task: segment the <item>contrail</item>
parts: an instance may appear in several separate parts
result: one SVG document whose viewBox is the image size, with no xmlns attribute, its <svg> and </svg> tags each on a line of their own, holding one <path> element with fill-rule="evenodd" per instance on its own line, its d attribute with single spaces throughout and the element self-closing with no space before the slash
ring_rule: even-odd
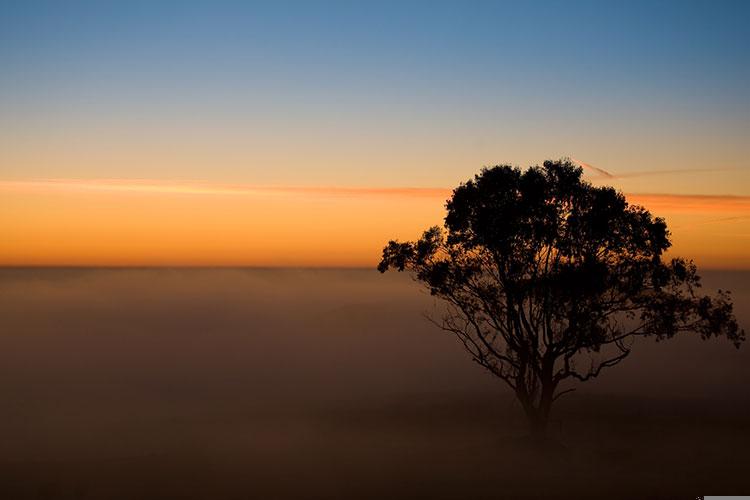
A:
<svg viewBox="0 0 750 500">
<path fill-rule="evenodd" d="M 571 160 L 579 165 L 585 169 L 592 170 L 608 178 L 616 178 L 616 176 L 605 170 L 594 166 L 571 157 Z"/>
<path fill-rule="evenodd" d="M 603 169 L 581 161 L 571 157 L 571 160 L 585 169 L 596 172 L 609 179 L 619 179 L 634 178 L 646 176 L 651 176 L 688 173 L 701 173 L 722 171 L 733 170 L 731 169 L 718 169 L 714 168 L 710 169 L 673 169 L 651 170 L 644 170 L 619 174 L 615 174 Z"/>
</svg>

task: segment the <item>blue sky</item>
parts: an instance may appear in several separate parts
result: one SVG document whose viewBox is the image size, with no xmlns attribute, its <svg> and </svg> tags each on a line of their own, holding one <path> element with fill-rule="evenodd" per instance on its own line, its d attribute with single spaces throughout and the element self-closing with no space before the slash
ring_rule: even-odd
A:
<svg viewBox="0 0 750 500">
<path fill-rule="evenodd" d="M 743 154 L 750 124 L 750 39 L 747 35 L 750 7 L 747 2 L 136 2 L 23 2 L 3 2 L 0 18 L 0 93 L 2 145 L 13 150 L 0 157 L 6 177 L 177 177 L 304 184 L 451 185 L 484 164 L 503 162 L 526 164 L 569 154 L 614 171 L 685 167 L 697 169 L 712 159 L 723 169 L 744 171 L 748 166 Z M 168 150 L 198 143 L 206 146 L 202 154 L 217 159 L 210 166 L 166 156 L 160 164 L 136 158 L 126 166 L 99 160 L 87 165 L 69 146 L 91 140 L 116 155 L 119 149 Z M 43 143 L 51 155 L 58 152 L 59 166 L 43 160 L 31 161 L 27 149 Z M 722 190 L 735 189 L 743 173 Z M 301 147 L 300 155 L 276 153 Z M 708 189 L 723 189 L 710 179 Z"/>
</svg>

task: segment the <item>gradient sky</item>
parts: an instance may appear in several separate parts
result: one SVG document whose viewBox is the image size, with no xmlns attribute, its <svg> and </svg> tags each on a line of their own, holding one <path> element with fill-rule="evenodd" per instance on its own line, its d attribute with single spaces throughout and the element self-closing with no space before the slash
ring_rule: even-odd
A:
<svg viewBox="0 0 750 500">
<path fill-rule="evenodd" d="M 750 267 L 750 58 L 750 2 L 275 2 L 2 2 L 0 11 L 0 264 L 151 265 L 373 265 L 387 238 L 415 238 L 423 228 L 441 221 L 446 190 L 473 176 L 482 166 L 503 163 L 524 166 L 567 155 L 585 164 L 591 182 L 613 184 L 670 222 L 677 251 L 708 267 Z"/>
</svg>

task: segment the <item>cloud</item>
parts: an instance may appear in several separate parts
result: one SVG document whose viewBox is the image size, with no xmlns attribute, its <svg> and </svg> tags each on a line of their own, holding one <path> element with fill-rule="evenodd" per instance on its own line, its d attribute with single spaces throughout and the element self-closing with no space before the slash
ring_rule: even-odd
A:
<svg viewBox="0 0 750 500">
<path fill-rule="evenodd" d="M 282 186 L 262 186 L 242 184 L 215 183 L 204 181 L 172 181 L 148 179 L 42 179 L 34 180 L 0 181 L 0 191 L 27 193 L 84 192 L 182 195 L 201 196 L 286 196 L 323 197 L 389 197 L 434 199 L 444 201 L 451 195 L 451 188 L 411 187 Z M 684 213 L 715 213 L 742 217 L 750 215 L 750 196 L 649 193 L 626 193 L 629 203 L 643 206 L 656 212 L 662 211 Z"/>
<path fill-rule="evenodd" d="M 598 173 L 607 178 L 615 178 L 616 176 L 605 170 L 594 166 L 590 164 L 581 161 L 574 158 L 571 158 L 572 161 L 587 170 L 590 170 Z"/>
<path fill-rule="evenodd" d="M 619 174 L 612 173 L 603 169 L 581 161 L 571 157 L 572 161 L 585 169 L 583 170 L 589 170 L 600 174 L 601 178 L 612 179 L 625 179 L 652 176 L 678 174 L 701 173 L 713 172 L 731 170 L 729 169 L 718 169 L 714 168 L 710 169 L 671 169 L 649 170 L 635 171 Z"/>
<path fill-rule="evenodd" d="M 353 187 L 331 186 L 263 186 L 240 184 L 226 184 L 201 181 L 167 181 L 148 179 L 40 179 L 37 180 L 0 181 L 0 191 L 23 192 L 29 193 L 40 192 L 111 192 L 157 194 L 202 195 L 231 195 L 236 196 L 259 195 L 280 195 L 287 194 L 300 195 L 349 197 L 374 196 L 421 198 L 446 198 L 451 194 L 451 189 L 441 188 L 411 187 Z"/>
<path fill-rule="evenodd" d="M 634 178 L 648 176 L 666 175 L 675 174 L 703 173 L 725 171 L 730 169 L 666 169 L 664 170 L 660 170 L 638 171 L 615 175 L 611 177 L 617 179 Z"/>
<path fill-rule="evenodd" d="M 733 214 L 737 216 L 744 216 L 750 214 L 750 196 L 718 195 L 676 194 L 642 193 L 626 194 L 628 201 L 632 204 L 642 205 L 647 208 L 654 211 L 660 210 L 683 213 L 710 213 Z"/>
<path fill-rule="evenodd" d="M 706 221 L 706 223 L 711 223 L 732 222 L 742 220 L 750 219 L 750 215 L 744 215 L 742 216 L 724 217 L 716 219 L 713 219 L 709 221 Z"/>
</svg>

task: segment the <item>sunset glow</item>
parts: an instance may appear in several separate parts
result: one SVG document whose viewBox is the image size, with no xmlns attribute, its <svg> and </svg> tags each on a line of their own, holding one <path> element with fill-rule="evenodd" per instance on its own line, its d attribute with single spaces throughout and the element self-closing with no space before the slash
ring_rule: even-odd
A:
<svg viewBox="0 0 750 500">
<path fill-rule="evenodd" d="M 111 265 L 120 266 L 189 265 L 212 266 L 374 266 L 384 242 L 391 238 L 412 239 L 428 226 L 442 223 L 445 201 L 452 191 L 447 188 L 393 188 L 294 186 L 259 186 L 135 179 L 0 181 L 0 218 L 5 233 L 0 246 L 0 262 L 4 265 Z M 674 254 L 687 255 L 706 267 L 750 267 L 750 197 L 628 193 L 630 203 L 642 205 L 667 219 L 673 234 Z"/>
<path fill-rule="evenodd" d="M 750 80 L 745 19 L 704 5 L 682 9 L 679 23 L 672 8 L 607 8 L 597 5 L 530 5 L 520 9 L 502 2 L 479 2 L 468 9 L 459 3 L 435 2 L 420 6 L 388 3 L 373 9 L 338 3 L 300 2 L 293 7 L 249 2 L 216 7 L 188 0 L 178 5 L 137 1 L 111 4 L 12 3 L 3 7 L 0 28 L 0 266 L 72 265 L 373 266 L 390 238 L 414 239 L 426 227 L 443 222 L 445 201 L 452 189 L 489 165 L 508 164 L 524 167 L 567 156 L 583 167 L 586 178 L 596 184 L 614 186 L 670 223 L 675 251 L 710 267 L 750 267 L 750 166 L 746 152 L 750 137 Z"/>
</svg>

